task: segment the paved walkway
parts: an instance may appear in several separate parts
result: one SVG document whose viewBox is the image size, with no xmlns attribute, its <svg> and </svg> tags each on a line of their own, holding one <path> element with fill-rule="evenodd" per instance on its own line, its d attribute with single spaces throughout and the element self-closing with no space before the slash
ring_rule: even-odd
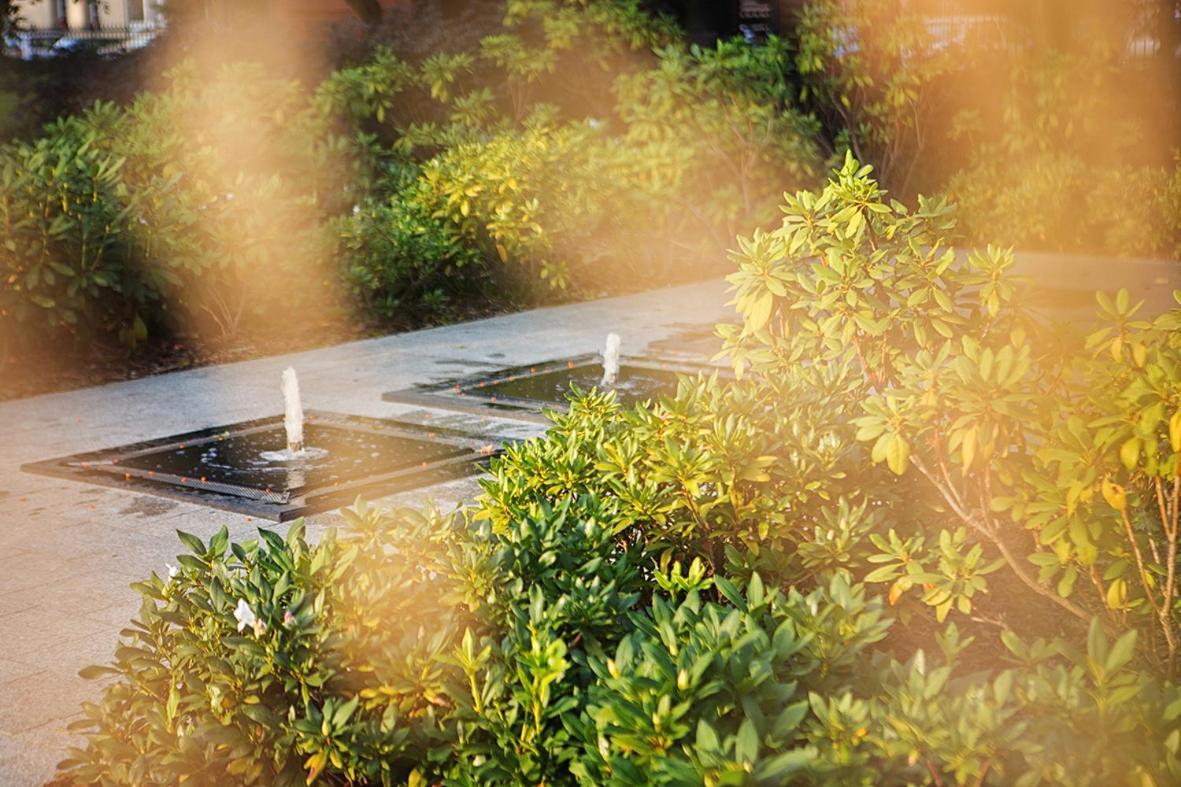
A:
<svg viewBox="0 0 1181 787">
<path fill-rule="evenodd" d="M 236 538 L 251 538 L 260 520 L 157 497 L 21 473 L 23 463 L 282 413 L 279 374 L 289 364 L 299 372 L 305 407 L 377 417 L 400 417 L 524 437 L 540 427 L 423 410 L 382 402 L 381 392 L 469 373 L 490 364 L 513 366 L 599 350 L 608 330 L 622 334 L 624 353 L 639 353 L 650 342 L 667 338 L 688 325 L 714 322 L 724 317 L 724 284 L 709 282 L 617 298 L 545 309 L 279 357 L 192 370 L 0 404 L 0 681 L 0 785 L 38 785 L 50 778 L 71 739 L 64 727 L 78 715 L 81 702 L 96 696 L 98 687 L 76 676 L 81 667 L 110 659 L 119 631 L 138 610 L 138 596 L 127 585 L 163 568 L 181 550 L 173 531 L 180 528 L 206 539 L 225 524 Z M 417 503 L 432 498 L 445 507 L 470 498 L 478 488 L 471 478 L 400 495 L 382 502 Z M 314 535 L 336 521 L 336 513 L 311 517 L 308 531 Z"/>
</svg>

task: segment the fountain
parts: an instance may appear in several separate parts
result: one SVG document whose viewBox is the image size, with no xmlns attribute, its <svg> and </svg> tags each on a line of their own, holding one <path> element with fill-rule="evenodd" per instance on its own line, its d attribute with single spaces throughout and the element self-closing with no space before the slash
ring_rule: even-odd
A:
<svg viewBox="0 0 1181 787">
<path fill-rule="evenodd" d="M 287 441 L 286 451 L 292 457 L 299 455 L 304 449 L 303 425 L 304 418 L 297 375 L 293 367 L 287 367 L 282 374 L 282 390 L 285 406 L 284 424 Z"/>
<path fill-rule="evenodd" d="M 620 357 L 621 337 L 612 331 L 606 338 L 606 342 L 602 357 L 603 374 L 599 384 L 600 387 L 607 388 L 615 385 L 620 369 Z"/>
<path fill-rule="evenodd" d="M 281 521 L 350 501 L 358 494 L 401 490 L 465 475 L 491 454 L 487 439 L 454 430 L 355 416 L 309 411 L 305 419 L 296 372 L 288 367 L 281 376 L 285 415 L 182 434 L 151 441 L 26 465 L 26 471 L 142 490 Z"/>
<path fill-rule="evenodd" d="M 286 438 L 286 448 L 280 451 L 262 451 L 260 457 L 267 462 L 305 462 L 324 457 L 327 453 L 326 449 L 318 447 L 306 447 L 304 437 L 304 416 L 297 374 L 291 366 L 282 372 L 282 392 L 285 406 L 283 422 Z"/>
<path fill-rule="evenodd" d="M 732 372 L 709 363 L 707 358 L 689 355 L 682 358 L 621 356 L 621 336 L 613 332 L 608 334 L 602 352 L 557 359 L 416 385 L 412 388 L 386 392 L 382 397 L 386 401 L 435 408 L 439 407 L 486 416 L 497 416 L 546 424 L 552 423 L 545 411 L 566 411 L 574 389 L 585 391 L 596 388 L 613 393 L 617 402 L 626 407 L 676 393 L 680 375 L 717 374 L 723 379 L 732 379 Z"/>
</svg>

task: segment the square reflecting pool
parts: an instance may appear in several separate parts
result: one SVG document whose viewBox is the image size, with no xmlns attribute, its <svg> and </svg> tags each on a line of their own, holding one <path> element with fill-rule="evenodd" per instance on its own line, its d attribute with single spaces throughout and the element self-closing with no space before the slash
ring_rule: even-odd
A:
<svg viewBox="0 0 1181 787">
<path fill-rule="evenodd" d="M 360 494 L 373 497 L 420 487 L 470 474 L 499 447 L 485 439 L 458 431 L 401 422 L 314 411 L 305 414 L 304 437 L 307 450 L 294 457 L 285 456 L 286 436 L 282 416 L 237 423 L 124 446 L 24 465 L 24 471 L 150 493 L 279 521 L 283 521 L 347 504 Z"/>
<path fill-rule="evenodd" d="M 599 386 L 603 372 L 599 354 L 588 354 L 472 375 L 385 393 L 384 401 L 546 423 L 545 410 L 568 410 L 567 396 L 575 385 L 585 391 Z M 621 404 L 628 406 L 676 394 L 679 376 L 716 373 L 723 378 L 733 378 L 729 370 L 690 361 L 626 356 L 621 359 L 617 380 L 611 387 Z"/>
</svg>

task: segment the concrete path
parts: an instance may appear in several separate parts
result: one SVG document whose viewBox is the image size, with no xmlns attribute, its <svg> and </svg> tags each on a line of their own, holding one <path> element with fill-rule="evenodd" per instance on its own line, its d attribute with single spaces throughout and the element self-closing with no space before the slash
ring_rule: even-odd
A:
<svg viewBox="0 0 1181 787">
<path fill-rule="evenodd" d="M 253 538 L 257 526 L 273 524 L 192 504 L 20 472 L 24 463 L 282 413 L 279 374 L 289 364 L 299 372 L 305 407 L 360 415 L 424 420 L 492 434 L 531 435 L 540 427 L 383 403 L 381 393 L 418 383 L 460 376 L 485 367 L 521 365 L 599 350 L 608 330 L 622 334 L 625 353 L 639 353 L 651 342 L 668 338 L 687 326 L 726 319 L 724 283 L 710 282 L 617 298 L 545 309 L 290 355 L 187 371 L 0 404 L 0 656 L 0 786 L 43 784 L 72 741 L 64 727 L 79 714 L 80 702 L 97 697 L 98 687 L 76 676 L 81 667 L 110 659 L 119 631 L 138 610 L 138 596 L 127 585 L 165 567 L 181 549 L 173 531 L 181 529 L 207 539 L 224 524 L 237 539 Z M 430 498 L 446 508 L 471 498 L 479 489 L 471 478 L 385 499 L 384 504 L 416 504 Z M 335 522 L 336 513 L 311 517 L 308 531 L 314 535 Z"/>
</svg>

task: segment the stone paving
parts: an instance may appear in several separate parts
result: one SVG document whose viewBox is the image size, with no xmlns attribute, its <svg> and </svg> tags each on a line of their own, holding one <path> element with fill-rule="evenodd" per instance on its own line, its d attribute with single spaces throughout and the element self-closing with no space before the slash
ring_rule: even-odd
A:
<svg viewBox="0 0 1181 787">
<path fill-rule="evenodd" d="M 667 339 L 689 325 L 715 322 L 726 315 L 724 283 L 715 281 L 634 295 L 532 311 L 284 356 L 192 370 L 0 404 L 0 702 L 0 785 L 42 785 L 73 740 L 64 728 L 78 716 L 81 702 L 97 697 L 99 687 L 78 677 L 79 668 L 110 659 L 120 630 L 138 610 L 137 596 L 127 585 L 163 568 L 181 549 L 173 531 L 181 529 L 206 539 L 225 524 L 235 538 L 251 538 L 258 526 L 282 526 L 188 503 L 20 472 L 21 464 L 281 413 L 280 372 L 291 364 L 299 373 L 305 407 L 375 417 L 398 417 L 519 438 L 538 433 L 539 426 L 383 403 L 381 393 L 418 383 L 464 375 L 489 366 L 515 366 L 599 350 L 608 330 L 624 336 L 623 353 L 639 353 L 651 342 Z M 471 498 L 478 488 L 471 477 L 387 498 L 381 504 L 416 504 L 432 499 L 445 508 Z M 331 512 L 309 518 L 309 533 L 314 537 L 339 517 Z"/>
</svg>

